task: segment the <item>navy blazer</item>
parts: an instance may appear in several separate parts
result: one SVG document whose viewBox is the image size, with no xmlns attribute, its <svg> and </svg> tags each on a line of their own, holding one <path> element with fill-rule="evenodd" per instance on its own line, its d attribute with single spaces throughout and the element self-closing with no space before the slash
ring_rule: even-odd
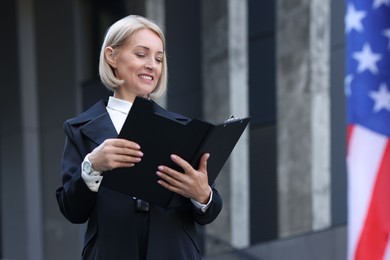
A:
<svg viewBox="0 0 390 260">
<path fill-rule="evenodd" d="M 81 164 L 86 155 L 108 138 L 117 138 L 117 133 L 107 111 L 105 102 L 101 101 L 77 117 L 68 120 L 63 124 L 66 138 L 61 167 L 63 186 L 57 189 L 56 196 L 62 214 L 72 223 L 84 223 L 88 221 L 82 258 L 86 260 L 99 259 L 103 260 L 112 259 L 118 260 L 123 259 L 138 259 L 138 248 L 134 205 L 132 197 L 101 186 L 98 192 L 91 192 L 81 177 Z M 201 259 L 201 254 L 196 238 L 195 222 L 201 225 L 210 224 L 218 215 L 222 208 L 222 200 L 216 189 L 212 186 L 213 196 L 209 209 L 204 213 L 195 208 L 189 200 L 179 195 L 175 195 L 168 210 L 154 205 L 150 205 L 150 220 L 147 259 L 173 260 L 177 259 L 184 260 Z M 173 113 L 168 115 L 180 116 Z"/>
</svg>

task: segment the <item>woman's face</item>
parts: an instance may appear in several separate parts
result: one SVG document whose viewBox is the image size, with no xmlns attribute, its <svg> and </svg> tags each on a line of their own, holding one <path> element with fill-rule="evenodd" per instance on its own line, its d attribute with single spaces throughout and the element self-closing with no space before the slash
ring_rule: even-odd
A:
<svg viewBox="0 0 390 260">
<path fill-rule="evenodd" d="M 155 89 L 159 81 L 161 74 L 164 55 L 163 44 L 158 35 L 152 31 L 147 29 L 143 29 L 134 33 L 120 49 L 113 51 L 113 64 L 111 64 L 115 70 L 116 77 L 125 81 L 122 86 L 116 89 L 114 96 L 118 98 L 121 98 L 132 102 L 136 96 L 143 96 L 145 97 Z"/>
</svg>

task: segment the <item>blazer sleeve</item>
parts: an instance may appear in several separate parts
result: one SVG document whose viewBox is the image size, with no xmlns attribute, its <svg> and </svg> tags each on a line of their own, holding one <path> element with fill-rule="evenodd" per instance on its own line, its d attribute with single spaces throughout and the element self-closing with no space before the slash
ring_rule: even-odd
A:
<svg viewBox="0 0 390 260">
<path fill-rule="evenodd" d="M 215 220 L 219 214 L 222 209 L 223 204 L 222 199 L 215 187 L 214 183 L 211 188 L 212 188 L 213 192 L 213 197 L 208 208 L 205 213 L 201 211 L 194 206 L 193 207 L 193 215 L 194 219 L 198 224 L 203 225 L 209 224 Z"/>
<path fill-rule="evenodd" d="M 58 188 L 56 192 L 56 196 L 60 210 L 65 217 L 72 223 L 83 223 L 87 221 L 93 208 L 96 198 L 96 192 L 91 191 L 87 186 L 81 176 L 81 164 L 86 154 L 86 151 L 80 151 L 82 140 L 80 132 L 74 129 L 66 122 L 64 126 L 66 137 L 63 155 L 61 165 L 62 183 L 62 187 Z"/>
</svg>

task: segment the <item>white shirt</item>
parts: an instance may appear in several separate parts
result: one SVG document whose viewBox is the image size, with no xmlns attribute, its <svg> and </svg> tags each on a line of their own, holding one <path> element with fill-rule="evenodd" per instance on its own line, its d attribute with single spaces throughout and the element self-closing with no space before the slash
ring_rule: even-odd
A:
<svg viewBox="0 0 390 260">
<path fill-rule="evenodd" d="M 120 132 L 123 126 L 129 112 L 133 104 L 127 101 L 115 98 L 110 96 L 108 102 L 106 109 L 118 134 Z M 101 172 L 93 171 L 90 175 L 86 173 L 82 170 L 82 177 L 88 187 L 92 191 L 97 192 L 100 186 L 103 176 L 101 176 Z M 207 204 L 203 204 L 191 199 L 192 203 L 199 209 L 205 212 L 209 206 L 210 202 L 211 202 L 213 193 L 211 192 L 210 198 Z M 88 154 L 83 161 L 89 161 Z"/>
</svg>

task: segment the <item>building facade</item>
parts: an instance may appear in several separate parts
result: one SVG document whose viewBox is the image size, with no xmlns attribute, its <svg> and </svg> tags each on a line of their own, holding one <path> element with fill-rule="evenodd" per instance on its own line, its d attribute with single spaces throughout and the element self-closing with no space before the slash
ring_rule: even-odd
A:
<svg viewBox="0 0 390 260">
<path fill-rule="evenodd" d="M 166 34 L 169 71 L 169 85 L 167 95 L 158 101 L 170 110 L 195 118 L 219 123 L 233 114 L 239 117 L 252 116 L 251 124 L 240 140 L 217 180 L 217 186 L 224 200 L 224 208 L 217 221 L 205 227 L 199 227 L 199 236 L 206 259 L 287 259 L 345 259 L 346 243 L 346 192 L 344 94 L 343 90 L 344 52 L 344 2 L 334 0 L 276 1 L 242 0 L 84 0 L 62 1 L 36 0 L 5 1 L 1 9 L 3 39 L 0 43 L 2 50 L 2 95 L 0 125 L 0 259 L 79 259 L 82 248 L 84 226 L 71 224 L 60 214 L 55 197 L 55 189 L 60 186 L 60 163 L 64 141 L 63 122 L 110 94 L 100 83 L 97 70 L 99 50 L 106 30 L 111 23 L 129 14 L 145 15 L 161 24 Z"/>
</svg>

